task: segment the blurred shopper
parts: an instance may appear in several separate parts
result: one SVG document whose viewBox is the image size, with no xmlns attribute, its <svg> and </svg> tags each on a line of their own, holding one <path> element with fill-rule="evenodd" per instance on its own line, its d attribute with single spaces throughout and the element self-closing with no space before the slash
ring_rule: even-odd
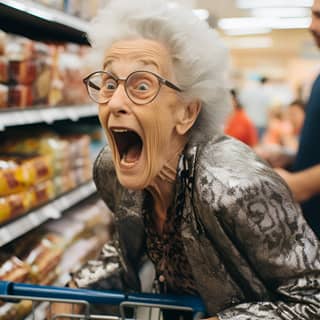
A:
<svg viewBox="0 0 320 320">
<path fill-rule="evenodd" d="M 217 34 L 208 24 L 195 16 L 191 10 L 181 7 L 170 7 L 165 0 L 113 0 L 98 16 L 89 34 L 93 48 L 100 55 L 101 69 L 84 78 L 90 97 L 98 104 L 100 121 L 111 147 L 104 147 L 94 164 L 94 179 L 100 195 L 114 213 L 116 238 L 105 246 L 98 260 L 90 262 L 72 276 L 76 286 L 97 289 L 121 289 L 127 291 L 141 291 L 139 269 L 146 256 L 152 261 L 156 272 L 154 287 L 158 292 L 179 295 L 188 294 L 201 296 L 211 320 L 270 319 L 276 320 L 293 319 L 313 320 L 320 317 L 320 254 L 319 243 L 304 219 L 299 206 L 294 202 L 285 182 L 246 145 L 221 133 L 230 100 L 227 79 L 227 51 Z M 166 319 L 172 320 L 177 318 L 170 314 Z"/>
<path fill-rule="evenodd" d="M 306 107 L 306 118 L 302 129 L 298 152 L 292 168 L 293 174 L 280 169 L 277 171 L 286 181 L 293 192 L 295 198 L 302 203 L 302 209 L 305 217 L 320 239 L 320 176 L 313 172 L 317 172 L 320 161 L 320 149 L 319 145 L 320 139 L 320 76 L 318 76 L 313 85 L 309 100 Z M 320 48 L 320 0 L 314 0 L 312 8 L 312 21 L 310 26 L 310 30 L 318 47 Z M 304 190 L 309 190 L 308 194 L 302 196 L 301 193 L 304 193 Z"/>
<path fill-rule="evenodd" d="M 305 105 L 303 101 L 301 100 L 294 100 L 294 101 L 290 103 L 290 104 L 286 110 L 286 117 L 291 124 L 292 128 L 292 135 L 284 138 L 283 140 L 283 144 L 287 146 L 289 148 L 296 151 L 298 150 L 299 143 L 301 132 L 305 119 Z"/>
<path fill-rule="evenodd" d="M 271 104 L 271 92 L 268 86 L 268 78 L 263 76 L 257 81 L 248 83 L 239 93 L 239 99 L 242 105 L 243 105 L 248 116 L 253 122 L 258 131 L 258 135 L 259 139 L 263 136 L 267 126 L 268 114 L 268 110 Z"/>
<path fill-rule="evenodd" d="M 232 103 L 233 109 L 230 115 L 227 120 L 225 128 L 225 134 L 229 135 L 243 142 L 251 147 L 253 147 L 257 144 L 258 140 L 258 135 L 257 130 L 252 122 L 247 115 L 245 111 L 239 101 L 237 96 L 237 92 L 233 89 L 230 91 L 232 98 Z"/>
<path fill-rule="evenodd" d="M 297 151 L 301 129 L 304 119 L 304 104 L 298 100 L 294 100 L 286 109 L 279 105 L 270 108 L 269 119 L 267 129 L 261 140 L 260 144 L 254 148 L 257 154 L 269 163 L 272 167 L 289 168 L 292 164 L 295 158 Z"/>
<path fill-rule="evenodd" d="M 293 137 L 293 127 L 286 117 L 285 112 L 282 105 L 275 105 L 269 109 L 268 116 L 268 121 L 266 130 L 261 139 L 261 144 L 267 146 L 273 146 L 286 147 L 285 141 L 289 140 L 289 137 Z"/>
</svg>

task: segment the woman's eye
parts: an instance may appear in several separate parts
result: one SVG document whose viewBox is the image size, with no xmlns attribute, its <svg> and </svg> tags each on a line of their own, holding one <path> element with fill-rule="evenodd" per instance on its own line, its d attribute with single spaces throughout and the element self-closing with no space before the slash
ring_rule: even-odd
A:
<svg viewBox="0 0 320 320">
<path fill-rule="evenodd" d="M 142 82 L 143 83 L 139 83 L 137 86 L 137 90 L 144 91 L 150 90 L 149 89 L 150 87 L 148 83 Z"/>
<path fill-rule="evenodd" d="M 112 80 L 107 80 L 104 85 L 104 87 L 108 90 L 114 90 L 117 88 L 117 84 L 116 81 Z"/>
</svg>

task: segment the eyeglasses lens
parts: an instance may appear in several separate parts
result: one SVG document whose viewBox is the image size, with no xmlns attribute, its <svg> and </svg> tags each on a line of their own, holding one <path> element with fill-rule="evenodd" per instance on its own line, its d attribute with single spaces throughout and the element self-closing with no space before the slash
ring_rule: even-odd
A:
<svg viewBox="0 0 320 320">
<path fill-rule="evenodd" d="M 128 96 L 134 103 L 139 104 L 144 104 L 148 103 L 154 99 L 157 95 L 160 89 L 159 81 L 157 77 L 151 73 L 138 71 L 131 74 L 125 81 L 125 90 Z M 87 81 L 87 86 L 89 95 L 95 102 L 100 103 L 107 103 L 112 97 L 118 86 L 119 80 L 110 74 L 105 72 L 97 72 L 90 77 Z"/>
</svg>

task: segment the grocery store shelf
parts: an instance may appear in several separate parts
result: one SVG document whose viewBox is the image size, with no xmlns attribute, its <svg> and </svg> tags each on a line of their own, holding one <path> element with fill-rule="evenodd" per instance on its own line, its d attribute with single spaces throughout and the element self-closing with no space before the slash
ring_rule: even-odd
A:
<svg viewBox="0 0 320 320">
<path fill-rule="evenodd" d="M 28 315 L 26 318 L 25 316 L 25 320 L 44 319 L 46 318 L 47 313 L 47 309 L 49 306 L 49 302 L 43 302 L 39 304 L 41 305 L 36 306 L 33 311 L 35 313 Z M 70 275 L 69 273 L 61 276 L 57 279 L 53 285 L 59 287 L 59 286 L 63 287 L 67 284 L 70 279 Z"/>
<path fill-rule="evenodd" d="M 76 121 L 80 118 L 88 117 L 97 115 L 97 110 L 96 106 L 89 104 L 91 105 L 67 106 L 56 107 L 38 108 L 16 109 L 7 109 L 0 112 L 0 131 L 5 129 L 6 127 L 22 125 L 38 123 L 45 123 L 50 124 L 58 120 L 68 120 Z"/>
<path fill-rule="evenodd" d="M 88 29 L 88 24 L 87 22 L 58 10 L 39 4 L 29 0 L 20 1 L 18 0 L 0 0 L 0 29 L 12 33 L 18 34 L 37 40 L 41 40 L 68 41 L 83 44 L 88 44 L 86 33 Z"/>
<path fill-rule="evenodd" d="M 52 218 L 56 219 L 61 217 L 62 212 L 72 207 L 72 206 L 85 199 L 96 192 L 96 189 L 93 181 L 90 181 L 65 194 L 45 205 L 25 215 L 10 223 L 10 222 L 2 227 L 0 227 L 0 247 L 8 243 L 42 224 L 48 220 Z"/>
</svg>

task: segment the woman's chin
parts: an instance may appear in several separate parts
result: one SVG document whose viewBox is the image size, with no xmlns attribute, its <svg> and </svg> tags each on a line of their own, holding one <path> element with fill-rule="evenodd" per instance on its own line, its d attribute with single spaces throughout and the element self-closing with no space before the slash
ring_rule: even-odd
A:
<svg viewBox="0 0 320 320">
<path fill-rule="evenodd" d="M 141 190 L 147 187 L 147 180 L 142 172 L 130 172 L 130 175 L 128 172 L 124 172 L 120 170 L 117 170 L 117 177 L 119 181 L 120 184 L 125 188 L 133 190 Z"/>
<path fill-rule="evenodd" d="M 136 179 L 131 179 L 133 178 L 128 179 L 127 177 L 119 177 L 118 175 L 118 179 L 120 183 L 124 188 L 132 190 L 142 190 L 147 187 L 146 186 L 141 180 L 141 182 Z"/>
</svg>

